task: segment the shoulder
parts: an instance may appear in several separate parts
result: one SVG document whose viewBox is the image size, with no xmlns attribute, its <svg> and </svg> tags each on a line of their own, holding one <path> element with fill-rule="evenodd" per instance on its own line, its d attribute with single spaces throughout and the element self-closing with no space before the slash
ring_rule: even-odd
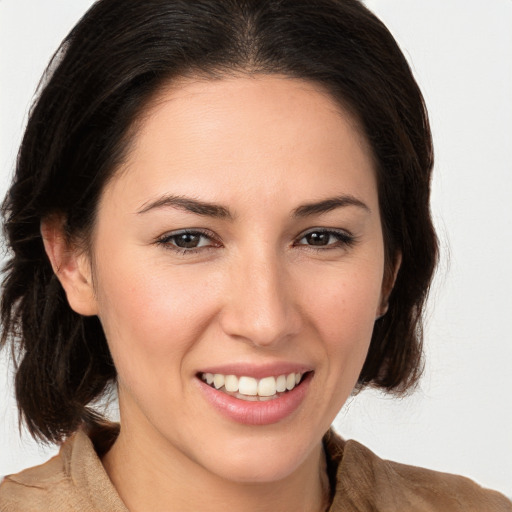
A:
<svg viewBox="0 0 512 512">
<path fill-rule="evenodd" d="M 340 507 L 331 509 L 332 511 L 345 510 L 363 511 L 368 510 L 390 511 L 403 510 L 423 512 L 445 511 L 456 512 L 512 512 L 512 502 L 497 492 L 483 488 L 471 480 L 461 476 L 440 472 L 381 459 L 369 449 L 355 441 L 344 441 L 335 434 L 330 434 L 330 438 L 325 447 L 332 446 L 338 460 L 336 476 L 336 492 L 334 503 L 339 502 Z"/>
<path fill-rule="evenodd" d="M 67 447 L 64 445 L 58 455 L 41 465 L 30 468 L 13 475 L 9 475 L 4 478 L 0 486 L 0 511 L 37 510 L 48 498 L 48 493 L 64 491 L 68 486 L 69 473 L 66 470 L 65 462 L 66 458 L 63 452 Z"/>
<path fill-rule="evenodd" d="M 56 510 L 80 510 L 83 500 L 80 490 L 75 484 L 72 473 L 72 460 L 77 451 L 77 445 L 84 444 L 79 434 L 67 440 L 62 446 L 58 454 L 44 464 L 30 468 L 13 475 L 6 476 L 0 486 L 0 512 Z"/>
<path fill-rule="evenodd" d="M 120 501 L 111 484 L 96 453 L 92 443 L 85 433 L 78 432 L 63 444 L 58 454 L 44 464 L 27 469 L 17 474 L 6 476 L 0 486 L 0 512 L 28 512 L 35 511 L 42 512 L 46 511 L 57 512 L 61 511 L 72 512 L 95 510 L 126 510 Z"/>
</svg>

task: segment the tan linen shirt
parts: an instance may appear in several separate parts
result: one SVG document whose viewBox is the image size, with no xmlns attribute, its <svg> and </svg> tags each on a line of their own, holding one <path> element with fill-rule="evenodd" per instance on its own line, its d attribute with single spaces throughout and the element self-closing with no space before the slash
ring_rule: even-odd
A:
<svg viewBox="0 0 512 512">
<path fill-rule="evenodd" d="M 355 441 L 344 441 L 331 430 L 324 438 L 328 470 L 333 497 L 329 512 L 490 512 L 512 512 L 512 503 L 499 493 L 484 489 L 467 478 L 382 460 L 364 446 Z M 107 475 L 90 439 L 84 432 L 80 431 L 63 444 L 59 454 L 44 464 L 6 477 L 0 486 L 0 512 L 86 512 L 97 511 L 128 512 Z M 173 511 L 172 506 L 162 505 L 162 511 Z"/>
</svg>

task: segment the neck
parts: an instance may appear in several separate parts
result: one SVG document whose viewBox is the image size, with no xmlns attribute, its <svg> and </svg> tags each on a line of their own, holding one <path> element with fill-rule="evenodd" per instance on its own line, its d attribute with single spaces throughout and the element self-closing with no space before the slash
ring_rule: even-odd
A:
<svg viewBox="0 0 512 512">
<path fill-rule="evenodd" d="M 231 481 L 211 473 L 164 440 L 153 437 L 135 435 L 123 425 L 118 438 L 110 450 L 103 458 L 104 467 L 124 503 L 131 512 L 137 512 L 145 510 L 161 510 L 164 503 L 166 508 L 189 512 L 200 510 L 204 512 L 218 512 L 228 510 L 244 510 L 244 512 L 261 512 L 270 510 L 282 512 L 324 512 L 328 504 L 328 483 L 324 453 L 321 443 L 314 449 L 298 468 L 285 478 L 277 481 L 252 483 Z"/>
</svg>

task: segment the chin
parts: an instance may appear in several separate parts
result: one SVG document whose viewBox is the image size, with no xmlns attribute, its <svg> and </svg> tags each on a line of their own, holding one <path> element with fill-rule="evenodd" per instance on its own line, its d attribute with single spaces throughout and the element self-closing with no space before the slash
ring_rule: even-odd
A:
<svg viewBox="0 0 512 512">
<path fill-rule="evenodd" d="M 259 484 L 275 482 L 285 479 L 297 471 L 312 458 L 318 458 L 318 452 L 321 448 L 321 437 L 317 440 L 310 437 L 306 439 L 294 432 L 289 428 L 275 429 L 262 429 L 258 427 L 258 432 L 246 436 L 234 435 L 223 442 L 218 437 L 215 446 L 211 446 L 202 453 L 208 456 L 204 457 L 201 465 L 208 471 L 215 474 L 225 480 L 234 482 Z"/>
<path fill-rule="evenodd" d="M 240 456 L 234 455 L 229 461 L 224 457 L 220 460 L 218 464 L 212 463 L 212 459 L 209 459 L 209 471 L 216 473 L 222 479 L 238 483 L 255 484 L 262 484 L 275 482 L 286 479 L 298 469 L 303 461 L 302 458 L 294 454 L 284 453 L 277 456 L 275 453 L 271 456 L 258 456 L 253 453 Z"/>
</svg>

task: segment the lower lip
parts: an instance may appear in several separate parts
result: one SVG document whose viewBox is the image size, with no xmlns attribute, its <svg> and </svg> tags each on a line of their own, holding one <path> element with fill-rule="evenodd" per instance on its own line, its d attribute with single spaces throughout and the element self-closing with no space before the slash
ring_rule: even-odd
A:
<svg viewBox="0 0 512 512">
<path fill-rule="evenodd" d="M 214 388 L 202 381 L 198 379 L 201 390 L 207 400 L 216 410 L 229 419 L 238 423 L 246 425 L 267 425 L 279 422 L 291 415 L 298 409 L 305 397 L 311 380 L 312 373 L 308 373 L 299 385 L 292 390 L 284 393 L 278 398 L 265 401 L 247 401 L 233 397 Z"/>
</svg>

